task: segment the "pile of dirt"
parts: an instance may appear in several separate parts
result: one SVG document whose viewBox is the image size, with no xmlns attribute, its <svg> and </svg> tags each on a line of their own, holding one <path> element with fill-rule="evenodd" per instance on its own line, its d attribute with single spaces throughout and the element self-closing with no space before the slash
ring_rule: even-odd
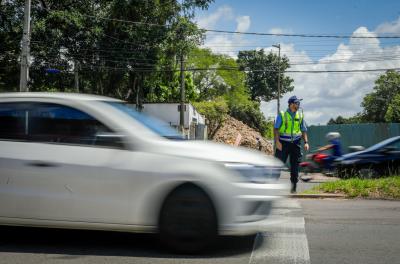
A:
<svg viewBox="0 0 400 264">
<path fill-rule="evenodd" d="M 242 122 L 232 117 L 228 116 L 224 124 L 217 132 L 213 139 L 214 141 L 232 145 L 239 143 L 240 146 L 246 147 L 254 149 L 259 150 L 269 155 L 272 155 L 273 151 L 272 143 L 264 139 L 261 134 L 254 129 L 248 126 Z"/>
</svg>

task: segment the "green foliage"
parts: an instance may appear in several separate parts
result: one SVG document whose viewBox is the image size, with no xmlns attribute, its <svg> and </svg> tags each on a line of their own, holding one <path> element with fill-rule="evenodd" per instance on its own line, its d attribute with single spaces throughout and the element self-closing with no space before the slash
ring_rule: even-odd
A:
<svg viewBox="0 0 400 264">
<path fill-rule="evenodd" d="M 263 114 L 260 110 L 260 107 L 258 102 L 249 102 L 245 104 L 232 105 L 230 106 L 230 110 L 229 112 L 231 116 L 241 121 L 260 132 L 263 136 L 268 134 L 268 123 L 265 118 Z"/>
<path fill-rule="evenodd" d="M 192 67 L 204 69 L 210 69 L 206 71 L 197 71 L 193 73 L 193 78 L 198 94 L 198 101 L 210 101 L 222 96 L 225 100 L 229 109 L 228 113 L 233 117 L 243 122 L 249 126 L 257 130 L 263 135 L 268 132 L 268 126 L 264 116 L 260 110 L 260 103 L 251 101 L 245 79 L 246 77 L 244 72 L 237 70 L 224 70 L 227 69 L 234 69 L 238 68 L 237 62 L 233 58 L 223 55 L 213 54 L 209 49 L 195 49 L 190 53 L 188 64 Z"/>
<path fill-rule="evenodd" d="M 329 120 L 327 124 L 329 125 L 342 124 L 348 124 L 363 123 L 364 121 L 364 117 L 361 115 L 363 114 L 358 113 L 358 114 L 352 117 L 346 118 L 339 115 L 336 119 L 332 118 Z"/>
<path fill-rule="evenodd" d="M 400 121 L 400 93 L 393 98 L 388 107 L 388 109 L 385 116 L 385 121 L 388 122 L 395 122 L 399 123 Z"/>
<path fill-rule="evenodd" d="M 213 139 L 215 135 L 219 128 L 221 128 L 227 116 L 229 110 L 226 101 L 221 97 L 216 99 L 213 101 L 207 101 L 197 102 L 193 103 L 199 113 L 205 116 L 207 120 L 208 132 L 208 138 Z"/>
<path fill-rule="evenodd" d="M 176 71 L 177 72 L 172 72 L 172 79 L 162 81 L 154 79 L 145 84 L 145 86 L 149 86 L 151 87 L 148 94 L 146 96 L 146 102 L 156 102 L 160 103 L 165 102 L 180 102 L 180 86 L 181 84 L 180 73 Z M 192 75 L 193 74 L 189 72 L 185 72 L 185 90 L 186 100 L 189 102 L 196 101 L 198 97 L 198 94 L 193 81 Z M 160 76 L 156 76 L 156 78 Z"/>
<path fill-rule="evenodd" d="M 267 55 L 262 48 L 261 50 L 240 51 L 238 55 L 238 63 L 241 69 L 247 72 L 246 83 L 250 90 L 250 95 L 252 100 L 263 101 L 269 101 L 277 98 L 279 70 L 280 68 L 281 92 L 281 96 L 288 92 L 293 91 L 293 79 L 287 76 L 285 76 L 284 71 L 290 67 L 288 58 L 284 56 L 279 60 L 279 56 L 271 52 Z"/>
<path fill-rule="evenodd" d="M 170 83 L 175 83 L 176 59 L 180 52 L 188 52 L 202 41 L 204 35 L 191 20 L 196 8 L 206 9 L 213 0 L 155 1 L 129 0 L 92 0 L 72 1 L 44 0 L 46 1 L 32 1 L 32 19 L 31 52 L 33 60 L 30 70 L 30 90 L 37 92 L 51 86 L 63 91 L 74 90 L 74 71 L 78 68 L 81 92 L 109 95 L 131 101 L 139 99 L 139 104 L 144 98 L 161 97 L 163 101 L 170 100 L 176 86 L 171 87 L 172 91 L 165 91 L 166 98 L 159 95 L 150 95 L 157 88 L 169 88 Z M 0 1 L 0 90 L 18 90 L 20 43 L 22 35 L 22 26 L 24 0 Z M 58 75 L 45 73 L 47 68 L 55 68 L 63 72 Z M 121 20 L 139 22 L 144 24 L 120 22 Z M 192 81 L 187 80 L 189 95 Z M 149 25 L 149 24 L 166 25 L 166 27 Z M 190 99 L 195 97 L 191 94 Z M 190 75 L 185 76 L 190 79 Z"/>
<path fill-rule="evenodd" d="M 385 199 L 400 199 L 400 176 L 395 176 L 391 177 L 377 179 L 359 179 L 355 178 L 344 180 L 340 180 L 321 184 L 315 187 L 306 193 L 342 193 L 346 195 L 351 198 L 360 197 L 367 197 Z"/>
<path fill-rule="evenodd" d="M 396 109 L 398 106 L 393 101 L 398 99 L 400 92 L 400 73 L 393 71 L 388 71 L 382 75 L 376 80 L 374 90 L 370 93 L 365 96 L 361 106 L 364 108 L 363 115 L 366 121 L 375 123 L 380 122 L 386 122 L 386 117 L 390 120 L 396 117 Z M 390 113 L 388 113 L 389 107 L 391 107 Z"/>
<path fill-rule="evenodd" d="M 20 68 L 19 64 L 20 44 L 22 33 L 22 26 L 21 21 L 23 17 L 23 1 L 0 1 L 0 91 L 18 91 L 19 83 L 19 78 Z"/>
</svg>

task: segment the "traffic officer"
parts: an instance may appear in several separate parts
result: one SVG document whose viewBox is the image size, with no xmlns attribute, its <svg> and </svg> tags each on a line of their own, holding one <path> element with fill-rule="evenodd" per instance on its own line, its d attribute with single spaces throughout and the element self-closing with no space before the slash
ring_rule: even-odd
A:
<svg viewBox="0 0 400 264">
<path fill-rule="evenodd" d="M 301 158 L 301 139 L 304 139 L 304 147 L 305 151 L 309 150 L 307 131 L 306 123 L 304 119 L 303 113 L 299 111 L 301 98 L 300 100 L 295 96 L 291 96 L 288 101 L 288 109 L 285 111 L 281 111 L 277 117 L 274 126 L 274 136 L 276 148 L 275 156 L 285 163 L 289 155 L 290 157 L 290 179 L 292 184 L 291 193 L 295 193 L 298 180 L 299 169 L 299 165 Z"/>
</svg>

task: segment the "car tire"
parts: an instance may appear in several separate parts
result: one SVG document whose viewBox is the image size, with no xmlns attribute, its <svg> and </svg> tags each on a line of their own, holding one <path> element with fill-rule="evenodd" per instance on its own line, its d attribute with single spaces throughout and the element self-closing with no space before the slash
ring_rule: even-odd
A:
<svg viewBox="0 0 400 264">
<path fill-rule="evenodd" d="M 217 218 L 215 210 L 211 200 L 207 194 L 200 188 L 191 184 L 185 184 L 175 189 L 166 199 L 161 209 L 159 221 L 159 232 L 161 243 L 170 249 L 176 252 L 193 254 L 204 250 L 215 242 L 217 235 Z"/>
</svg>

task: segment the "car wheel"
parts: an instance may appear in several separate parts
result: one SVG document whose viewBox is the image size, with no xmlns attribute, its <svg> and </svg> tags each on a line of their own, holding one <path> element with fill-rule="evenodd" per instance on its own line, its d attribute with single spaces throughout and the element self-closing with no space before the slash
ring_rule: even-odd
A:
<svg viewBox="0 0 400 264">
<path fill-rule="evenodd" d="M 160 239 L 163 244 L 175 251 L 183 253 L 196 253 L 212 245 L 217 236 L 217 216 L 213 205 L 209 197 L 203 190 L 196 186 L 191 184 L 184 184 L 173 191 L 166 199 L 163 205 L 160 213 L 159 226 Z"/>
</svg>

